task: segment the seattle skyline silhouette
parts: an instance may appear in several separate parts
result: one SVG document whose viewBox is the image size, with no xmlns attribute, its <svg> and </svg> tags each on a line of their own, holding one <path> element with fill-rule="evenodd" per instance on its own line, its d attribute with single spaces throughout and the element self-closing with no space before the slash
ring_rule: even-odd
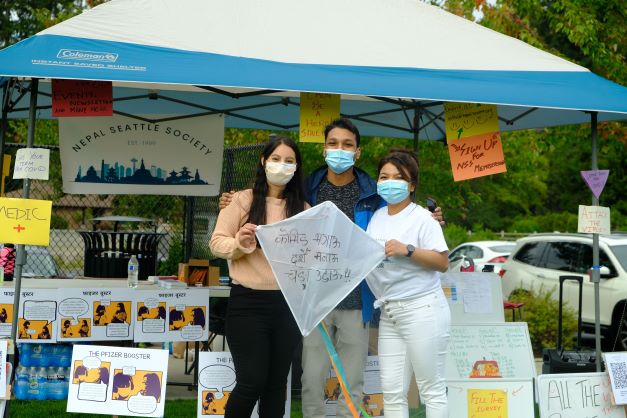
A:
<svg viewBox="0 0 627 418">
<path fill-rule="evenodd" d="M 147 169 L 143 158 L 140 160 L 134 157 L 129 162 L 133 165 L 129 166 L 117 161 L 113 164 L 106 163 L 104 159 L 101 160 L 100 169 L 98 172 L 93 165 L 89 166 L 84 175 L 82 173 L 82 166 L 78 167 L 77 173 L 74 181 L 84 183 L 128 184 L 163 185 L 205 185 L 209 183 L 200 178 L 198 168 L 195 169 L 195 173 L 192 177 L 191 171 L 187 166 L 183 166 L 179 172 L 173 169 L 169 172 L 162 168 L 152 165 Z M 138 161 L 142 161 L 138 169 L 136 165 Z"/>
</svg>

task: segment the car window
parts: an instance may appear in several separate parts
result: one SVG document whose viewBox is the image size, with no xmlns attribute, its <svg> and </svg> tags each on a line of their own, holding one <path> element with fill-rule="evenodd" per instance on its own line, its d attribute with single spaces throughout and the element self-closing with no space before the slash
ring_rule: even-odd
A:
<svg viewBox="0 0 627 418">
<path fill-rule="evenodd" d="M 617 245 L 613 246 L 610 246 L 610 247 L 616 258 L 622 266 L 623 270 L 627 271 L 627 245 Z"/>
<path fill-rule="evenodd" d="M 465 255 L 466 249 L 466 247 L 462 247 L 454 251 L 449 255 L 449 259 L 452 260 L 456 258 L 456 257 L 460 257 L 463 255 Z"/>
<path fill-rule="evenodd" d="M 578 258 L 584 244 L 567 242 L 550 242 L 547 248 L 543 265 L 544 268 L 563 271 L 579 272 L 575 270 Z"/>
<path fill-rule="evenodd" d="M 468 250 L 466 255 L 474 259 L 478 259 L 483 257 L 483 253 L 482 249 L 476 246 L 467 246 Z"/>
<path fill-rule="evenodd" d="M 541 261 L 543 252 L 545 247 L 546 242 L 531 242 L 523 245 L 518 252 L 514 255 L 514 259 L 518 261 L 523 263 L 528 264 L 535 266 L 539 266 Z"/>
<path fill-rule="evenodd" d="M 579 273 L 588 273 L 589 269 L 593 266 L 592 247 L 591 245 L 584 245 L 584 246 L 578 267 Z M 603 249 L 599 249 L 599 265 L 608 267 L 610 271 L 610 275 L 614 277 L 618 275 L 616 268 L 612 262 L 609 258 L 607 254 Z"/>
<path fill-rule="evenodd" d="M 491 251 L 501 253 L 510 253 L 514 250 L 515 246 L 515 244 L 510 244 L 512 245 L 499 245 L 491 246 L 489 247 Z"/>
</svg>

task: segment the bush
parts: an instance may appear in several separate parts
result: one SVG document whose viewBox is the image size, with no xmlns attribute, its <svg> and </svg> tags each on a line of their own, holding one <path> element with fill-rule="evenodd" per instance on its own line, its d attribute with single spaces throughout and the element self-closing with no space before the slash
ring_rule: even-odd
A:
<svg viewBox="0 0 627 418">
<path fill-rule="evenodd" d="M 542 288 L 537 291 L 520 289 L 511 293 L 509 300 L 513 302 L 520 302 L 524 303 L 523 309 L 523 321 L 527 322 L 531 340 L 532 348 L 535 356 L 540 356 L 543 348 L 555 348 L 557 340 L 558 330 L 558 321 L 559 303 L 553 297 L 553 291 L 547 291 Z M 562 345 L 566 348 L 573 348 L 574 344 L 573 336 L 577 333 L 577 319 L 575 311 L 566 304 L 563 308 L 563 320 Z"/>
<path fill-rule="evenodd" d="M 51 219 L 50 228 L 53 229 L 67 229 L 69 225 L 68 221 L 62 217 L 58 215 L 54 214 L 51 215 Z"/>
</svg>

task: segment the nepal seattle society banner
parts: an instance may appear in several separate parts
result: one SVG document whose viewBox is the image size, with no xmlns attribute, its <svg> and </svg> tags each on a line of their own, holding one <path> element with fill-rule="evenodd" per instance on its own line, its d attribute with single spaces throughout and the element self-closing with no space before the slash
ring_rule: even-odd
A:
<svg viewBox="0 0 627 418">
<path fill-rule="evenodd" d="M 59 124 L 61 157 L 64 192 L 72 194 L 140 194 L 206 196 L 216 196 L 219 192 L 222 169 L 224 134 L 224 119 L 220 114 L 180 120 L 152 123 L 120 116 L 103 117 L 59 118 Z"/>
</svg>

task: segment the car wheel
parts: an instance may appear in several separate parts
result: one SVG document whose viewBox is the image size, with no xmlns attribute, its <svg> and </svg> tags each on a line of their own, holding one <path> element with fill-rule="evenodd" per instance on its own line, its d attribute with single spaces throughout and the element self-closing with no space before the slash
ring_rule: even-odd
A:
<svg viewBox="0 0 627 418">
<path fill-rule="evenodd" d="M 612 326 L 612 331 L 610 334 L 610 340 L 607 349 L 611 351 L 627 351 L 627 311 L 626 309 L 627 305 L 624 303 L 616 308 L 616 309 Z"/>
</svg>

